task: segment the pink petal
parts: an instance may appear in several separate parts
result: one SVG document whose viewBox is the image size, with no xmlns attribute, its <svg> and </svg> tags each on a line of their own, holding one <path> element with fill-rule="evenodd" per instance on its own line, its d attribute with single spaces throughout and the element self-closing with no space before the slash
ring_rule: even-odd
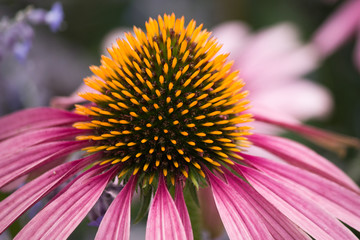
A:
<svg viewBox="0 0 360 240">
<path fill-rule="evenodd" d="M 96 202 L 104 190 L 109 180 L 113 177 L 117 169 L 114 168 L 101 175 L 89 178 L 83 181 L 82 184 L 75 184 L 54 201 L 49 204 L 41 211 L 16 235 L 15 239 L 28 239 L 30 235 L 32 239 L 66 239 L 83 219 Z"/>
<path fill-rule="evenodd" d="M 298 48 L 288 52 L 283 53 L 279 56 L 273 58 L 267 59 L 251 68 L 247 69 L 241 64 L 235 65 L 236 68 L 240 69 L 240 77 L 246 80 L 248 84 L 244 87 L 251 92 L 250 98 L 257 99 L 252 95 L 260 96 L 261 94 L 270 90 L 276 90 L 288 84 L 299 81 L 303 81 L 302 76 L 309 73 L 317 67 L 318 63 L 318 58 L 311 46 L 305 46 L 303 47 L 299 46 Z M 263 71 L 257 71 L 260 67 Z"/>
<path fill-rule="evenodd" d="M 95 154 L 79 160 L 66 163 L 54 168 L 20 188 L 5 199 L 0 202 L 0 233 L 4 231 L 8 226 L 35 203 L 46 195 L 52 190 L 61 184 L 78 171 L 87 165 L 97 160 L 101 156 L 98 154 Z"/>
<path fill-rule="evenodd" d="M 360 140 L 356 138 L 343 135 L 327 131 L 313 127 L 304 125 L 300 123 L 287 118 L 279 117 L 273 114 L 265 112 L 258 111 L 254 113 L 254 118 L 259 121 L 275 125 L 298 133 L 306 137 L 310 140 L 318 144 L 328 148 L 337 152 L 341 154 L 345 151 L 347 147 L 351 147 L 360 148 Z"/>
<path fill-rule="evenodd" d="M 291 140 L 279 137 L 255 134 L 247 137 L 255 145 L 260 147 L 280 157 L 293 165 L 297 166 L 324 177 L 341 185 L 356 191 L 360 191 L 356 184 L 344 173 L 337 167 L 326 159 L 319 155 L 315 152 L 300 144 Z"/>
<path fill-rule="evenodd" d="M 280 52 L 278 56 L 267 59 L 263 63 L 264 69 L 262 69 L 266 71 L 257 71 L 253 70 L 249 76 L 256 78 L 260 81 L 266 77 L 267 81 L 266 85 L 271 87 L 271 83 L 273 83 L 272 89 L 279 87 L 283 84 L 290 83 L 298 79 L 302 76 L 307 74 L 315 69 L 318 65 L 319 60 L 319 56 L 311 45 L 307 45 L 303 46 L 299 43 L 293 48 L 286 52 Z M 283 39 L 279 44 L 283 44 L 287 39 Z M 240 68 L 241 71 L 241 65 Z"/>
<path fill-rule="evenodd" d="M 253 209 L 256 210 L 269 231 L 276 240 L 281 239 L 285 240 L 290 239 L 309 239 L 309 237 L 297 226 L 292 222 L 262 196 L 254 189 L 247 183 L 243 181 L 237 177 L 229 171 L 225 169 L 225 175 L 229 185 L 235 189 L 246 201 L 252 205 Z"/>
<path fill-rule="evenodd" d="M 74 179 L 64 187 L 49 201 L 47 205 L 51 204 L 54 201 L 58 198 L 69 189 L 76 185 L 80 185 L 84 183 L 83 182 L 90 178 L 98 175 L 102 173 L 108 169 L 109 168 L 109 164 L 101 165 L 97 164 L 99 165 L 95 165 L 89 169 L 83 172 Z"/>
<path fill-rule="evenodd" d="M 256 94 L 251 100 L 252 102 L 256 102 L 256 106 L 252 105 L 252 106 L 247 112 L 252 114 L 255 117 L 259 115 L 271 116 L 275 115 L 278 118 L 292 122 L 296 123 L 300 122 L 295 117 L 288 114 L 280 109 L 276 109 L 271 106 L 267 103 L 265 103 L 262 101 L 256 101 Z M 284 132 L 285 131 L 276 125 L 270 124 L 260 121 L 252 121 L 254 122 L 249 122 L 248 125 L 252 127 L 254 133 L 257 133 L 273 135 L 277 135 L 282 132 Z"/>
<path fill-rule="evenodd" d="M 63 139 L 68 138 L 81 134 L 86 133 L 87 131 L 76 129 L 72 127 L 55 127 L 53 128 L 49 128 L 36 130 L 24 133 L 0 142 L 0 156 L 9 155 L 13 155 L 14 153 L 24 151 L 25 148 L 31 146 L 36 145 L 40 143 L 51 141 L 55 141 Z"/>
<path fill-rule="evenodd" d="M 180 240 L 187 239 L 186 235 L 187 236 L 178 211 L 165 183 L 163 175 L 159 180 L 159 185 L 149 211 L 146 229 L 146 240 Z"/>
<path fill-rule="evenodd" d="M 311 46 L 302 46 L 298 38 L 297 30 L 292 24 L 279 24 L 263 31 L 248 40 L 249 44 L 246 45 L 245 50 L 241 52 L 236 59 L 234 67 L 240 70 L 240 77 L 247 80 L 246 88 L 253 93 L 255 93 L 261 90 L 275 89 L 282 86 L 282 84 L 291 82 L 298 79 L 301 76 L 311 71 L 317 66 L 318 58 L 314 53 Z"/>
<path fill-rule="evenodd" d="M 253 69 L 258 66 L 265 62 L 270 62 L 275 59 L 283 56 L 283 54 L 293 50 L 300 46 L 299 41 L 298 34 L 296 28 L 292 24 L 282 23 L 266 29 L 253 36 L 252 39 L 249 39 L 249 43 L 246 47 L 243 53 L 239 58 L 241 66 L 247 70 Z M 253 70 L 250 71 L 254 72 Z"/>
<path fill-rule="evenodd" d="M 217 38 L 218 42 L 223 45 L 219 52 L 225 54 L 229 53 L 232 60 L 234 60 L 241 54 L 245 47 L 250 35 L 248 27 L 243 23 L 239 21 L 234 21 L 230 22 L 226 22 L 215 27 L 212 31 L 213 35 Z"/>
<path fill-rule="evenodd" d="M 186 204 L 184 199 L 183 192 L 182 188 L 181 183 L 177 183 L 175 187 L 175 204 L 176 206 L 185 229 L 187 238 L 188 240 L 192 240 L 193 239 L 193 235 L 191 223 L 189 215 Z"/>
<path fill-rule="evenodd" d="M 271 235 L 268 231 L 265 225 L 261 220 L 261 219 L 255 211 L 248 202 L 237 193 L 234 188 L 226 184 L 221 180 L 213 175 L 212 173 L 208 172 L 207 176 L 209 180 L 213 193 L 214 199 L 218 209 L 220 216 L 225 227 L 227 233 L 230 239 L 242 239 L 246 240 L 255 239 L 273 239 Z"/>
<path fill-rule="evenodd" d="M 319 28 L 313 38 L 313 43 L 318 49 L 324 58 L 332 53 L 355 33 L 356 29 L 359 24 L 360 20 L 360 1 L 356 0 L 349 0 L 344 3 L 330 18 L 326 20 L 324 24 Z"/>
<path fill-rule="evenodd" d="M 310 119 L 324 117 L 328 115 L 333 105 L 329 91 L 319 85 L 306 80 L 300 80 L 300 79 L 290 83 L 284 84 L 270 91 L 265 90 L 258 93 L 256 92 L 252 93 L 252 104 L 254 107 L 250 109 L 250 112 L 256 112 L 256 108 L 258 104 L 266 106 L 273 113 L 279 111 L 301 121 Z M 261 108 L 257 112 L 262 113 Z"/>
<path fill-rule="evenodd" d="M 111 204 L 103 218 L 99 227 L 99 229 L 96 235 L 95 240 L 110 240 L 114 239 L 121 240 L 128 240 L 130 237 L 130 223 L 131 217 L 130 213 L 131 209 L 131 202 L 134 189 L 136 182 L 136 177 L 132 176 L 128 182 Z"/>
<path fill-rule="evenodd" d="M 237 165 L 238 171 L 241 172 L 255 189 L 279 210 L 292 221 L 313 237 L 316 239 L 357 239 L 351 232 L 351 231 L 317 205 L 300 189 L 295 185 L 287 183 L 285 184 L 279 180 L 274 179 L 258 171 L 241 165 Z"/>
<path fill-rule="evenodd" d="M 276 179 L 281 179 L 282 183 L 290 182 L 303 191 L 303 193 L 310 197 L 314 204 L 317 204 L 326 210 L 332 215 L 356 229 L 360 229 L 360 195 L 341 186 L 322 177 L 299 168 L 282 163 L 275 162 L 270 160 L 252 156 L 242 155 L 249 164 L 252 164 L 266 173 Z"/>
<path fill-rule="evenodd" d="M 89 118 L 77 114 L 65 111 L 49 108 L 33 108 L 14 113 L 0 118 L 0 126 L 2 126 L 0 129 L 0 140 L 19 134 L 25 131 L 42 128 L 67 124 L 71 124 L 80 121 L 85 121 Z"/>
<path fill-rule="evenodd" d="M 58 159 L 69 154 L 74 151 L 78 150 L 88 145 L 90 143 L 83 141 L 65 141 L 63 142 L 57 142 L 47 143 L 27 148 L 22 152 L 13 156 L 2 159 L 1 163 L 2 167 L 0 169 L 0 188 L 13 180 L 26 174 L 33 170 Z"/>
</svg>

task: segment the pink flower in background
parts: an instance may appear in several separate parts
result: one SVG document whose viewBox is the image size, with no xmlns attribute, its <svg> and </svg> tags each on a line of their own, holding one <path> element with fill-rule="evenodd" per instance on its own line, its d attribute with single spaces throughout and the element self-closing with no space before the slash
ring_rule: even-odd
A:
<svg viewBox="0 0 360 240">
<path fill-rule="evenodd" d="M 231 53 L 229 59 L 234 61 L 233 69 L 239 69 L 241 78 L 246 80 L 246 84 L 245 89 L 250 92 L 249 98 L 252 100 L 252 112 L 259 112 L 274 115 L 281 114 L 281 116 L 302 121 L 314 118 L 322 118 L 328 115 L 332 107 L 332 100 L 328 90 L 316 83 L 305 79 L 305 76 L 310 73 L 317 67 L 318 59 L 314 50 L 309 46 L 302 45 L 297 34 L 295 26 L 285 23 L 266 29 L 256 33 L 251 33 L 247 26 L 241 22 L 229 22 L 220 25 L 213 30 L 213 33 L 223 45 L 222 52 L 227 52 Z"/>
<path fill-rule="evenodd" d="M 323 24 L 316 32 L 312 40 L 313 43 L 319 52 L 321 58 L 325 58 L 330 55 L 343 45 L 347 41 L 352 37 L 355 36 L 357 37 L 356 44 L 354 52 L 354 60 L 355 64 L 360 71 L 360 0 L 348 0 L 339 7 Z"/>
<path fill-rule="evenodd" d="M 244 83 L 233 69 L 225 54 L 218 54 L 220 46 L 201 25 L 197 27 L 192 19 L 185 28 L 184 18 L 176 19 L 173 14 L 146 22 L 146 32 L 134 27 L 135 36 L 126 33 L 126 40 L 118 40 L 109 51 L 110 57 L 102 57 L 100 67 L 92 66 L 93 76 L 84 79 L 85 84 L 95 91 L 79 93 L 85 103 L 76 105 L 74 112 L 52 108 L 38 108 L 25 110 L 0 118 L 0 150 L 1 156 L 0 187 L 41 167 L 52 165 L 53 168 L 20 188 L 0 203 L 0 233 L 4 230 L 30 207 L 72 176 L 79 172 L 78 176 L 63 188 L 18 234 L 14 239 L 66 239 L 92 208 L 108 184 L 116 180 L 125 185 L 107 210 L 101 222 L 95 239 L 129 239 L 131 220 L 131 203 L 135 190 L 140 194 L 140 198 L 152 197 L 147 222 L 146 239 L 193 239 L 193 233 L 183 191 L 194 191 L 209 186 L 222 222 L 230 239 L 310 239 L 309 235 L 317 239 L 357 239 L 354 235 L 341 221 L 356 229 L 360 230 L 360 189 L 350 178 L 334 165 L 305 146 L 285 138 L 256 133 L 251 135 L 249 124 L 253 119 L 248 110 L 247 92 L 243 90 Z M 281 161 L 263 158 L 244 153 L 251 143 L 278 156 Z M 63 158 L 78 150 L 84 150 L 84 156 L 77 160 L 62 163 Z M 257 115 L 260 120 L 271 122 L 267 117 Z M 174 197 L 170 194 L 169 189 L 174 189 Z M 280 121 L 274 124 L 281 125 L 285 123 Z"/>
<path fill-rule="evenodd" d="M 213 33 L 223 45 L 221 52 L 230 52 L 229 59 L 234 61 L 233 69 L 239 69 L 241 78 L 247 80 L 244 88 L 250 92 L 249 98 L 253 107 L 249 110 L 258 121 L 251 124 L 256 132 L 267 133 L 275 133 L 280 131 L 264 123 L 269 123 L 297 132 L 315 142 L 342 155 L 348 146 L 360 147 L 359 140 L 301 125 L 301 121 L 317 118 L 326 118 L 331 111 L 333 104 L 330 92 L 324 87 L 312 81 L 306 79 L 306 76 L 316 68 L 320 59 L 317 49 L 311 44 L 303 45 L 294 26 L 288 23 L 283 23 L 256 33 L 251 33 L 248 27 L 240 21 L 235 21 L 222 24 L 213 29 Z"/>
</svg>

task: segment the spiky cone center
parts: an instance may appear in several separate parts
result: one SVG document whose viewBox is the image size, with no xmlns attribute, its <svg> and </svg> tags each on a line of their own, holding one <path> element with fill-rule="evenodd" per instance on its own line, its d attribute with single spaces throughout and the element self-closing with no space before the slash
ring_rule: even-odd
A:
<svg viewBox="0 0 360 240">
<path fill-rule="evenodd" d="M 86 148 L 89 153 L 102 151 L 105 157 L 101 164 L 121 164 L 122 170 L 118 177 L 126 179 L 134 173 L 151 184 L 154 178 L 161 174 L 173 181 L 179 177 L 197 179 L 204 177 L 204 166 L 210 170 L 219 170 L 220 165 L 231 164 L 237 160 L 236 152 L 247 145 L 246 136 L 250 128 L 242 124 L 252 120 L 250 115 L 242 112 L 247 109 L 246 92 L 241 90 L 244 84 L 238 77 L 238 72 L 231 72 L 232 63 L 226 63 L 227 55 L 217 53 L 221 47 L 214 38 L 209 39 L 211 33 L 201 29 L 202 25 L 196 27 L 196 22 L 192 20 L 184 28 L 184 18 L 176 19 L 174 15 L 164 15 L 163 19 L 160 15 L 157 21 L 150 18 L 146 25 L 146 33 L 134 26 L 135 37 L 132 33 L 125 34 L 126 39 L 120 40 L 108 50 L 111 58 L 102 56 L 101 67 L 92 66 L 91 70 L 95 75 L 84 80 L 87 85 L 100 93 L 80 93 L 81 97 L 93 103 L 86 106 L 78 105 L 76 109 L 77 113 L 90 116 L 93 121 L 77 123 L 73 126 L 82 129 L 92 129 L 92 135 L 78 137 L 79 140 L 88 140 L 93 142 L 93 146 Z"/>
</svg>

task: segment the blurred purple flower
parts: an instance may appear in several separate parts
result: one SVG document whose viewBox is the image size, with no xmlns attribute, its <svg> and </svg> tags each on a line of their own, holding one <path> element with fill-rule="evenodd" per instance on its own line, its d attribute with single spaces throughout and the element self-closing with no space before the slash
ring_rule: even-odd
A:
<svg viewBox="0 0 360 240">
<path fill-rule="evenodd" d="M 32 43 L 29 39 L 24 40 L 26 41 L 20 42 L 16 42 L 13 49 L 14 54 L 19 61 L 24 61 L 26 58 L 31 47 Z"/>
<path fill-rule="evenodd" d="M 31 10 L 29 14 L 27 15 L 27 19 L 30 23 L 35 24 L 44 24 L 49 25 L 50 29 L 54 32 L 58 31 L 63 21 L 64 16 L 63 9 L 61 3 L 57 2 L 56 3 L 55 2 L 49 12 L 43 9 L 35 9 Z"/>
<path fill-rule="evenodd" d="M 57 31 L 61 25 L 63 18 L 63 12 L 61 4 L 57 2 L 52 7 L 50 11 L 47 11 L 43 9 L 34 9 L 30 7 L 18 12 L 13 20 L 3 17 L 0 22 L 0 62 L 7 52 L 12 52 L 19 61 L 22 62 L 26 59 L 29 51 L 32 45 L 33 34 L 34 36 L 32 25 L 39 25 L 44 24 L 49 26 L 52 31 Z"/>
<path fill-rule="evenodd" d="M 90 220 L 89 226 L 94 226 L 98 227 L 100 224 L 107 210 L 113 201 L 123 188 L 123 185 L 119 184 L 117 180 L 119 179 L 115 179 L 114 182 L 110 182 L 107 186 L 102 194 L 94 206 L 90 211 L 88 214 L 88 216 Z"/>
<path fill-rule="evenodd" d="M 317 31 L 314 36 L 312 42 L 319 52 L 321 57 L 325 58 L 330 55 L 354 35 L 357 35 L 357 41 L 354 53 L 354 60 L 357 67 L 360 72 L 360 0 L 349 0 L 342 4 L 324 23 Z"/>
</svg>

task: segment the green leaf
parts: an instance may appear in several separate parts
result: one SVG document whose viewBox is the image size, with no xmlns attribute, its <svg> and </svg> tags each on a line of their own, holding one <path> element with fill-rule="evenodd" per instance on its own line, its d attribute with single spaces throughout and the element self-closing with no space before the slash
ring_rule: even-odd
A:
<svg viewBox="0 0 360 240">
<path fill-rule="evenodd" d="M 134 225 L 135 224 L 139 222 L 144 218 L 148 211 L 152 195 L 152 187 L 150 186 L 147 187 L 141 190 L 141 198 L 140 207 L 136 217 L 134 221 Z"/>
<path fill-rule="evenodd" d="M 197 194 L 197 189 L 189 180 L 186 186 L 188 192 L 192 199 L 192 200 L 197 206 L 198 207 L 200 206 Z"/>
<path fill-rule="evenodd" d="M 190 187 L 187 187 L 184 192 L 184 196 L 191 222 L 193 232 L 194 240 L 200 240 L 202 232 L 201 215 L 198 200 L 195 187 L 191 184 L 186 185 Z M 194 195 L 193 190 L 195 193 L 196 198 L 192 195 Z M 189 186 L 191 185 L 192 187 Z"/>
</svg>

